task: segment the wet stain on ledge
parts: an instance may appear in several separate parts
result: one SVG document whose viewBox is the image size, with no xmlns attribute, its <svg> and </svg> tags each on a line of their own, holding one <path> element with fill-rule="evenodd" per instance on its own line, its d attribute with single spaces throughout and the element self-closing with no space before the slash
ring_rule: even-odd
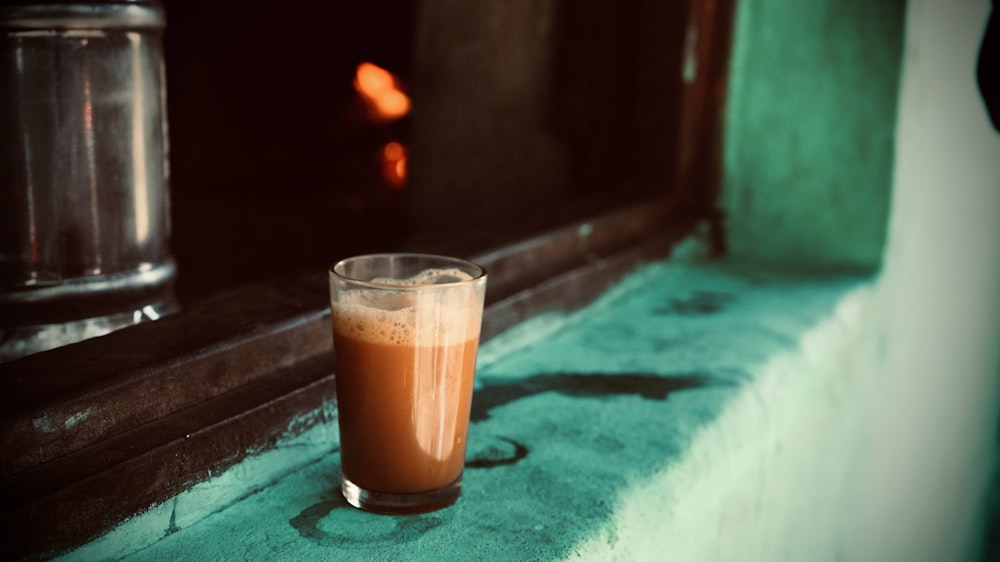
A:
<svg viewBox="0 0 1000 562">
<path fill-rule="evenodd" d="M 712 385 L 728 384 L 727 382 L 703 373 L 685 373 L 665 375 L 640 373 L 626 374 L 550 374 L 536 375 L 521 379 L 512 380 L 484 379 L 483 386 L 474 392 L 470 421 L 479 422 L 488 419 L 492 410 L 524 398 L 549 392 L 555 392 L 566 396 L 587 398 L 622 395 L 634 395 L 653 400 L 666 400 L 671 393 Z"/>
<path fill-rule="evenodd" d="M 465 461 L 465 467 L 473 469 L 488 469 L 503 466 L 513 465 L 526 457 L 529 451 L 528 447 L 522 443 L 506 437 L 497 437 L 494 442 L 474 453 Z"/>
<path fill-rule="evenodd" d="M 346 548 L 369 548 L 374 545 L 401 544 L 413 541 L 428 531 L 445 523 L 451 517 L 446 510 L 432 514 L 370 517 L 367 513 L 350 506 L 341 498 L 323 500 L 308 507 L 288 522 L 302 538 L 323 547 Z M 336 520 L 327 522 L 326 519 L 336 513 Z M 324 528 L 328 526 L 336 527 L 332 529 Z"/>
<path fill-rule="evenodd" d="M 696 291 L 690 297 L 683 299 L 670 299 L 667 304 L 653 309 L 654 313 L 662 315 L 681 315 L 686 316 L 718 313 L 731 303 L 736 298 L 732 294 L 714 291 Z"/>
</svg>

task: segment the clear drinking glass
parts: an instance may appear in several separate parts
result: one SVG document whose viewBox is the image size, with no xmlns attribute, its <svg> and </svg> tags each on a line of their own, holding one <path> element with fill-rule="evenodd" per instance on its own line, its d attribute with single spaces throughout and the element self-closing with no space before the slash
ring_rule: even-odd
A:
<svg viewBox="0 0 1000 562">
<path fill-rule="evenodd" d="M 482 267 L 461 259 L 433 255 L 396 253 L 359 256 L 339 261 L 329 270 L 338 411 L 341 438 L 342 492 L 349 504 L 365 510 L 387 513 L 414 513 L 432 510 L 452 504 L 460 495 L 487 273 Z"/>
</svg>

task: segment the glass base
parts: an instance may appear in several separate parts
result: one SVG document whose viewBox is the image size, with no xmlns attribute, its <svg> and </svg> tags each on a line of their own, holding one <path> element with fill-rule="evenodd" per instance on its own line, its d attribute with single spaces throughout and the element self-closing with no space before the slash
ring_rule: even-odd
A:
<svg viewBox="0 0 1000 562">
<path fill-rule="evenodd" d="M 346 478 L 342 478 L 341 492 L 344 498 L 351 506 L 371 512 L 387 514 L 410 514 L 423 513 L 443 508 L 453 504 L 460 496 L 462 484 L 461 476 L 449 485 L 433 490 L 415 493 L 390 493 L 367 490 L 358 486 Z"/>
</svg>

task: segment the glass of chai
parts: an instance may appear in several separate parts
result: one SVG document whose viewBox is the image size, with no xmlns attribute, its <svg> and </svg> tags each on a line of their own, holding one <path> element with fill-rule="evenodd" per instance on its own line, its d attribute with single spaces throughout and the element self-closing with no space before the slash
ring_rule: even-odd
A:
<svg viewBox="0 0 1000 562">
<path fill-rule="evenodd" d="M 452 505 L 460 495 L 487 273 L 478 265 L 456 258 L 423 254 L 398 253 L 366 255 L 340 260 L 329 271 L 334 346 L 336 390 L 341 442 L 342 492 L 349 505 L 380 513 L 420 513 Z"/>
</svg>

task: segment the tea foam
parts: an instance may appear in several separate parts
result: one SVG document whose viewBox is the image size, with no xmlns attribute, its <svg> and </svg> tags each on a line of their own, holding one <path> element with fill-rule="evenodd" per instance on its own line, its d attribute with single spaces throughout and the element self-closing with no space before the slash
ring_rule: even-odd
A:
<svg viewBox="0 0 1000 562">
<path fill-rule="evenodd" d="M 468 273 L 457 269 L 428 269 L 405 279 L 377 278 L 369 282 L 384 285 L 398 286 L 401 290 L 360 288 L 349 290 L 340 295 L 339 302 L 332 303 L 333 325 L 335 331 L 348 337 L 373 343 L 392 345 L 438 345 L 463 343 L 479 335 L 482 317 L 482 300 L 474 285 L 464 284 L 427 291 L 409 291 L 416 287 L 450 284 L 473 279 Z"/>
<path fill-rule="evenodd" d="M 424 270 L 411 277 L 400 279 L 385 277 L 376 278 L 371 280 L 372 283 L 387 285 L 406 287 L 422 286 L 427 285 L 437 285 L 471 280 L 472 276 L 464 271 L 454 268 L 437 268 Z"/>
</svg>

